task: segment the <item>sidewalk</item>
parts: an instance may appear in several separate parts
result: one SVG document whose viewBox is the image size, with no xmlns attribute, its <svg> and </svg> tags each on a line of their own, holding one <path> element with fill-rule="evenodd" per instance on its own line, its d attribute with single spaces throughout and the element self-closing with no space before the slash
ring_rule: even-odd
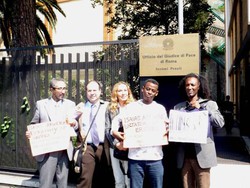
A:
<svg viewBox="0 0 250 188">
<path fill-rule="evenodd" d="M 250 182 L 249 178 L 250 170 L 250 166 L 249 143 L 249 138 L 240 136 L 239 128 L 235 125 L 232 130 L 232 134 L 227 135 L 224 127 L 216 132 L 214 136 L 217 154 L 218 164 L 217 166 L 211 169 L 211 188 L 225 187 L 228 188 L 249 188 Z"/>
<path fill-rule="evenodd" d="M 247 150 L 249 155 L 250 155 L 250 137 L 246 136 L 242 136 L 242 138 L 244 141 L 246 149 Z"/>
<path fill-rule="evenodd" d="M 27 187 L 38 188 L 39 186 L 38 177 L 33 175 L 26 174 L 20 173 L 6 172 L 0 171 L 0 188 L 29 188 Z M 70 184 L 69 183 L 68 188 L 75 188 L 75 185 Z M 56 188 L 56 186 L 54 183 L 51 188 Z"/>
<path fill-rule="evenodd" d="M 232 130 L 232 134 L 228 135 L 226 133 L 225 128 L 219 129 L 217 131 L 214 135 L 215 139 L 216 151 L 217 151 L 218 161 L 219 164 L 250 164 L 250 149 L 249 151 L 250 145 L 250 141 L 249 137 L 241 137 L 239 129 L 237 125 L 235 125 Z"/>
</svg>

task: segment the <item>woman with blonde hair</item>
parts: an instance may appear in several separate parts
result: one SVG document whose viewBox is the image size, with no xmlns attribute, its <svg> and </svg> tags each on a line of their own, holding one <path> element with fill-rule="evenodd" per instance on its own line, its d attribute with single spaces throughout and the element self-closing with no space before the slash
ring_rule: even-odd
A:
<svg viewBox="0 0 250 188">
<path fill-rule="evenodd" d="M 131 102 L 135 101 L 134 100 L 131 90 L 128 83 L 121 81 L 117 83 L 113 86 L 113 87 L 111 95 L 111 100 L 109 104 L 108 108 L 106 112 L 106 124 L 105 122 L 106 128 L 106 135 L 110 143 L 110 154 L 112 167 L 115 181 L 115 188 L 129 188 L 129 179 L 127 175 L 128 163 L 126 160 L 122 160 L 115 158 L 114 155 L 113 156 L 116 140 L 111 134 L 110 132 L 112 125 L 112 121 L 114 118 L 116 116 L 123 110 L 125 106 Z"/>
</svg>

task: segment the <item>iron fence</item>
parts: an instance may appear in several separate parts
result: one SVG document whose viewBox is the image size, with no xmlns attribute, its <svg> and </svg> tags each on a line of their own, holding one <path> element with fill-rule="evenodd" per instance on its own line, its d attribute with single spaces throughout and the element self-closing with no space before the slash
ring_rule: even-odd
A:
<svg viewBox="0 0 250 188">
<path fill-rule="evenodd" d="M 9 127 L 8 132 L 2 134 L 0 141 L 0 169 L 28 172 L 35 172 L 37 168 L 36 163 L 31 154 L 30 150 L 29 143 L 25 136 L 26 127 L 32 118 L 36 100 L 49 97 L 49 81 L 54 77 L 61 77 L 66 80 L 68 91 L 66 97 L 78 103 L 85 100 L 85 84 L 90 80 L 96 80 L 101 81 L 103 85 L 102 98 L 105 100 L 109 100 L 111 89 L 114 84 L 119 81 L 126 81 L 130 84 L 135 96 L 138 97 L 138 63 L 139 59 L 138 48 L 138 40 L 128 40 L 124 41 L 101 42 L 48 46 L 21 48 L 16 48 L 5 50 L 0 50 L 0 121 L 2 133 L 4 128 Z"/>
</svg>

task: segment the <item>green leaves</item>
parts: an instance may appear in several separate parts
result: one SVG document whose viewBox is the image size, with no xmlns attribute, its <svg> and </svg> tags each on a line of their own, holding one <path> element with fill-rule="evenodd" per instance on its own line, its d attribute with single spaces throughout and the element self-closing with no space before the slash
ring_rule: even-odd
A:
<svg viewBox="0 0 250 188">
<path fill-rule="evenodd" d="M 12 118 L 11 118 L 7 115 L 5 115 L 3 119 L 3 122 L 1 123 L 0 132 L 2 138 L 6 138 L 5 137 L 8 133 L 11 127 L 12 125 L 13 127 L 13 122 Z M 25 113 L 26 111 L 27 115 L 30 111 L 30 107 L 29 102 L 27 96 L 23 97 L 23 99 L 21 107 L 21 113 Z"/>
<path fill-rule="evenodd" d="M 29 102 L 27 97 L 25 97 L 27 96 L 23 97 L 23 101 L 21 107 L 21 113 L 27 112 L 26 113 L 28 114 L 30 111 L 30 107 Z"/>
<path fill-rule="evenodd" d="M 78 146 L 77 145 L 77 137 L 75 136 L 73 137 L 71 137 L 72 142 L 74 147 Z"/>
<path fill-rule="evenodd" d="M 1 130 L 0 128 L 1 133 L 1 137 L 4 138 L 7 134 L 9 130 L 13 123 L 12 119 L 10 117 L 6 116 L 3 118 L 3 123 L 1 125 Z"/>
</svg>

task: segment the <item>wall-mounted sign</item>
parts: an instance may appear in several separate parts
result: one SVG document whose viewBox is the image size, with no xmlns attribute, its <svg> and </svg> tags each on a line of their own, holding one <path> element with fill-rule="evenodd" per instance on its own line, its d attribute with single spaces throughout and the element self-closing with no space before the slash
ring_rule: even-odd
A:
<svg viewBox="0 0 250 188">
<path fill-rule="evenodd" d="M 191 72 L 199 74 L 200 68 L 200 45 L 199 34 L 195 33 L 195 34 L 172 35 L 154 36 L 144 36 L 139 39 L 140 47 L 139 46 L 140 54 L 140 62 L 139 66 L 140 76 L 166 76 L 185 75 Z"/>
</svg>

